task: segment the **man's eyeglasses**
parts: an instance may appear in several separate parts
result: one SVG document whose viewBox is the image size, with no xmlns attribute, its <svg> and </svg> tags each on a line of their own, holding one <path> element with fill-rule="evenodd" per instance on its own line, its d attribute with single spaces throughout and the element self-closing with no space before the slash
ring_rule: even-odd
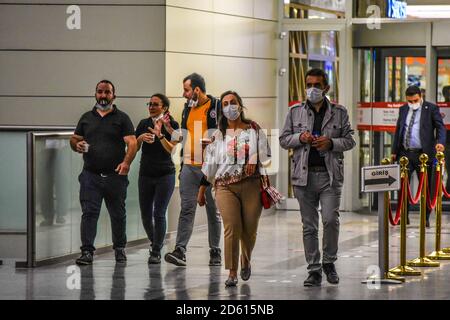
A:
<svg viewBox="0 0 450 320">
<path fill-rule="evenodd" d="M 154 102 L 156 103 L 150 103 L 150 102 L 145 104 L 149 107 L 157 107 L 161 106 L 161 104 Z"/>
</svg>

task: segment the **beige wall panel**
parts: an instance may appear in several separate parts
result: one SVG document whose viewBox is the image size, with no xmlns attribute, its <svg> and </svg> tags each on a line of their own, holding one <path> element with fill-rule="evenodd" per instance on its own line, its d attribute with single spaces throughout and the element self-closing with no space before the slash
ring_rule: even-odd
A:
<svg viewBox="0 0 450 320">
<path fill-rule="evenodd" d="M 76 126 L 81 115 L 93 107 L 95 103 L 95 98 L 81 98 L 59 97 L 52 98 L 30 97 L 0 97 L 0 125 L 33 125 L 37 126 L 44 125 L 53 125 Z M 146 105 L 147 98 L 122 98 L 118 97 L 115 102 L 120 109 L 129 115 L 135 127 L 141 119 L 148 117 L 148 109 Z"/>
<path fill-rule="evenodd" d="M 109 79 L 115 84 L 118 95 L 127 96 L 144 96 L 153 91 L 162 91 L 164 87 L 164 53 L 147 52 L 143 53 L 135 52 L 118 53 L 108 52 L 0 52 L 0 69 L 2 73 L 0 80 L 0 95 L 90 96 L 93 92 L 96 83 L 102 79 Z"/>
<path fill-rule="evenodd" d="M 209 54 L 213 53 L 213 38 L 214 34 L 213 29 L 213 21 L 216 15 L 210 13 L 177 8 L 167 7 L 167 32 L 167 51 L 204 53 Z"/>
<path fill-rule="evenodd" d="M 261 58 L 268 58 L 277 59 L 277 44 L 280 40 L 276 37 L 277 29 L 277 24 L 276 22 L 257 20 L 253 20 L 254 24 L 253 43 L 253 52 L 251 56 Z"/>
<path fill-rule="evenodd" d="M 210 93 L 213 88 L 213 56 L 189 54 L 171 53 L 167 53 L 166 58 L 166 95 L 173 97 L 182 97 L 183 90 L 182 81 L 186 76 L 194 72 L 201 74 L 205 79 L 207 93 Z"/>
<path fill-rule="evenodd" d="M 181 124 L 181 117 L 183 108 L 186 101 L 186 99 L 181 97 L 172 97 L 170 98 L 169 98 L 171 103 L 170 108 L 170 112 L 171 114 L 178 123 Z"/>
<path fill-rule="evenodd" d="M 438 22 L 434 22 L 433 25 L 433 36 L 432 45 L 435 46 L 449 46 L 450 44 L 450 32 L 449 34 L 450 26 L 450 21 L 442 21 Z"/>
<path fill-rule="evenodd" d="M 213 11 L 213 0 L 188 0 L 190 1 L 182 0 L 167 0 L 166 3 L 169 6 L 173 6 L 185 8 L 189 9 L 198 10 Z"/>
<path fill-rule="evenodd" d="M 213 39 L 214 43 L 214 53 L 218 55 L 225 55 L 238 56 L 251 57 L 253 49 L 253 27 L 254 23 L 253 19 L 236 17 L 225 15 L 214 15 L 214 26 L 213 24 L 214 35 Z"/>
<path fill-rule="evenodd" d="M 243 97 L 243 103 L 247 109 L 245 112 L 247 117 L 257 122 L 263 129 L 267 129 L 269 135 L 271 129 L 276 129 L 276 98 L 247 98 Z"/>
<path fill-rule="evenodd" d="M 69 30 L 66 25 L 66 21 L 69 16 L 66 12 L 66 6 L 2 5 L 0 9 L 0 49 L 7 49 L 88 50 L 157 50 L 161 51 L 165 49 L 165 7 L 161 6 L 80 6 L 81 14 L 81 30 Z"/>
<path fill-rule="evenodd" d="M 214 92 L 218 92 L 219 95 L 226 90 L 233 90 L 237 92 L 242 96 L 250 96 L 251 88 L 256 80 L 252 77 L 253 71 L 253 60 L 246 58 L 220 57 L 214 57 Z"/>
<path fill-rule="evenodd" d="M 261 19 L 278 20 L 278 4 L 279 0 L 253 0 L 254 4 L 254 8 L 253 17 Z"/>
<path fill-rule="evenodd" d="M 222 92 L 229 89 L 233 89 L 243 96 L 254 97 L 272 97 L 276 96 L 276 79 L 275 75 L 276 71 L 276 61 L 272 60 L 252 59 L 225 57 L 217 57 L 214 57 L 214 92 Z"/>
<path fill-rule="evenodd" d="M 214 0 L 213 3 L 214 8 L 214 12 L 220 13 L 224 13 L 234 15 L 244 16 L 249 17 L 253 17 L 253 0 Z"/>
<path fill-rule="evenodd" d="M 164 5 L 166 1 L 164 0 L 93 0 L 95 1 L 87 0 L 3 0 L 0 2 L 4 3 L 25 4 L 60 4 L 75 5 L 84 4 L 88 3 L 93 5 L 102 4 L 117 4 L 132 5 L 136 4 L 149 5 Z"/>
<path fill-rule="evenodd" d="M 254 68 L 253 71 L 253 83 L 249 96 L 256 97 L 273 97 L 277 96 L 276 87 L 277 79 L 277 61 L 273 60 L 266 60 L 258 59 L 253 61 Z"/>
</svg>

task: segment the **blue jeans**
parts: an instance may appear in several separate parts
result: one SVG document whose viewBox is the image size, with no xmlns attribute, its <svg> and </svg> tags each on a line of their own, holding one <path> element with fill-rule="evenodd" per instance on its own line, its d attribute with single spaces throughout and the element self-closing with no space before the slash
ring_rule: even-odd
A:
<svg viewBox="0 0 450 320">
<path fill-rule="evenodd" d="M 80 200 L 82 211 L 82 216 L 80 229 L 81 233 L 82 251 L 95 251 L 94 243 L 97 231 L 97 224 L 100 213 L 102 202 L 104 198 L 110 216 L 111 224 L 113 248 L 124 248 L 127 242 L 126 233 L 126 216 L 125 201 L 127 194 L 127 188 L 129 183 L 127 175 L 111 174 L 104 176 L 83 170 L 79 176 L 80 188 Z"/>
<path fill-rule="evenodd" d="M 175 184 L 175 174 L 170 174 L 160 177 L 149 177 L 140 175 L 138 183 L 139 187 L 139 199 L 142 221 L 144 228 L 152 246 L 152 252 L 159 255 L 163 245 L 167 229 L 166 222 L 166 213 L 169 202 L 174 190 Z"/>
<path fill-rule="evenodd" d="M 200 167 L 184 164 L 180 174 L 180 187 L 181 209 L 178 225 L 178 229 L 176 241 L 176 247 L 182 249 L 182 251 L 186 252 L 186 248 L 192 234 L 194 225 L 195 215 L 197 207 L 197 197 L 200 186 L 200 182 L 202 178 L 203 174 Z M 219 248 L 221 233 L 222 222 L 220 214 L 217 210 L 211 190 L 211 186 L 209 186 L 206 191 L 206 209 L 208 224 L 208 234 L 209 246 L 211 249 L 215 249 Z"/>
</svg>

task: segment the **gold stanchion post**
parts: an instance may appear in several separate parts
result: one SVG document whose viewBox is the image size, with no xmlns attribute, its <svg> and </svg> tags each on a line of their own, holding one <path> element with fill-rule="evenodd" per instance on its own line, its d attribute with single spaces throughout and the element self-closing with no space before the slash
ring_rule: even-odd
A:
<svg viewBox="0 0 450 320">
<path fill-rule="evenodd" d="M 397 275 L 408 276 L 412 276 L 421 275 L 421 272 L 414 269 L 414 268 L 407 266 L 406 262 L 406 222 L 407 214 L 408 196 L 407 191 L 408 167 L 409 160 L 404 156 L 400 158 L 401 171 L 401 175 L 403 183 L 402 187 L 404 191 L 401 212 L 401 216 L 400 223 L 401 227 L 400 238 L 400 264 L 398 267 L 388 270 Z"/>
<path fill-rule="evenodd" d="M 419 158 L 421 165 L 421 171 L 424 180 L 421 192 L 420 207 L 420 228 L 419 226 L 420 234 L 420 244 L 419 257 L 410 261 L 408 261 L 407 265 L 414 267 L 439 267 L 439 262 L 433 261 L 427 258 L 425 252 L 426 235 L 425 230 L 426 215 L 426 211 L 427 203 L 426 204 L 428 186 L 427 165 L 428 157 L 426 154 L 422 154 Z"/>
<path fill-rule="evenodd" d="M 447 248 L 443 248 L 442 251 L 445 253 L 450 254 L 450 247 L 445 247 Z M 445 157 L 443 160 L 444 164 L 445 162 Z M 450 177 L 447 178 L 450 179 Z"/>
<path fill-rule="evenodd" d="M 384 272 L 385 270 L 384 277 L 385 279 L 396 280 L 402 282 L 406 281 L 404 277 L 397 276 L 397 275 L 389 271 L 389 249 L 390 251 L 389 244 L 389 201 L 390 203 L 389 191 L 384 191 L 384 222 L 383 220 L 384 227 Z M 381 163 L 384 165 L 389 165 L 391 161 L 387 158 L 384 158 Z"/>
<path fill-rule="evenodd" d="M 395 275 L 389 271 L 389 200 L 389 191 L 382 192 L 378 192 L 378 216 L 379 236 L 378 247 L 379 249 L 378 256 L 380 272 L 370 276 L 361 283 L 365 284 L 375 283 L 384 284 L 402 284 L 405 280 L 405 278 Z M 384 158 L 381 163 L 384 165 L 389 165 L 391 161 L 387 158 Z"/>
<path fill-rule="evenodd" d="M 442 167 L 444 158 L 444 154 L 441 152 L 437 152 L 436 157 L 438 162 L 436 168 L 436 172 L 440 177 L 441 184 L 440 182 L 438 186 L 437 202 L 435 210 L 436 216 L 436 231 L 435 250 L 427 256 L 429 259 L 438 260 L 450 260 L 450 254 L 445 253 L 441 249 L 441 231 L 442 209 Z"/>
</svg>

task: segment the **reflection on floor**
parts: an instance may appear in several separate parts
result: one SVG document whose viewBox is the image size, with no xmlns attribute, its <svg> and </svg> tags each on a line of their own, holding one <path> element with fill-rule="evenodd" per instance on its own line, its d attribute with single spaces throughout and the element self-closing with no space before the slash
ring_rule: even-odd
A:
<svg viewBox="0 0 450 320">
<path fill-rule="evenodd" d="M 360 282 L 367 277 L 367 270 L 378 263 L 378 248 L 377 217 L 372 215 L 341 212 L 341 231 L 339 253 L 339 258 L 336 265 L 342 282 L 338 285 L 330 285 L 324 280 L 322 287 L 310 288 L 303 287 L 303 281 L 307 275 L 302 242 L 301 222 L 298 211 L 279 211 L 274 214 L 264 215 L 261 219 L 252 265 L 252 278 L 246 282 L 240 280 L 236 288 L 228 289 L 223 285 L 228 273 L 223 267 L 208 267 L 207 229 L 194 232 L 188 248 L 186 268 L 172 266 L 163 261 L 161 265 L 147 266 L 148 250 L 145 246 L 127 248 L 128 262 L 125 266 L 115 264 L 113 252 L 96 256 L 94 266 L 78 268 L 71 262 L 33 269 L 15 269 L 11 263 L 4 263 L 0 268 L 0 299 L 229 299 L 233 300 L 248 299 L 273 299 L 277 300 L 302 299 L 450 299 L 450 261 L 442 261 L 440 268 L 422 268 L 423 272 L 421 276 L 411 277 L 402 285 L 381 285 L 379 289 L 370 288 Z M 411 224 L 408 228 L 407 259 L 418 257 L 418 215 L 411 215 Z M 396 266 L 399 262 L 399 227 L 390 227 L 391 267 Z M 442 241 L 443 246 L 450 246 L 449 215 L 444 215 Z M 432 228 L 427 230 L 427 253 L 434 249 L 434 216 L 431 218 Z M 166 250 L 172 250 L 174 244 L 172 240 L 166 244 Z"/>
</svg>

